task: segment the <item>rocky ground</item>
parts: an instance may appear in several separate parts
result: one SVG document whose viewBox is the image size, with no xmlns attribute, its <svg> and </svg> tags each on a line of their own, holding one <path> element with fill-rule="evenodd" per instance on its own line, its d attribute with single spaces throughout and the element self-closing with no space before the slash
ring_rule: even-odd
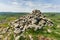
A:
<svg viewBox="0 0 60 40">
<path fill-rule="evenodd" d="M 29 29 L 34 29 L 32 30 L 37 31 L 39 28 L 39 30 L 42 29 L 47 26 L 52 27 L 53 26 L 53 22 L 45 16 L 43 16 L 45 15 L 41 13 L 40 10 L 33 10 L 32 13 L 29 14 L 21 17 L 19 19 L 15 20 L 14 21 L 9 23 L 9 25 L 12 27 L 3 28 L 2 26 L 0 29 L 0 40 L 12 40 L 10 39 L 17 40 L 34 40 L 32 35 L 30 33 L 28 36 L 29 39 L 26 39 L 27 36 L 25 35 L 24 34 L 25 31 Z M 54 40 L 43 36 L 39 36 L 38 34 L 37 38 L 39 38 L 36 40 Z M 48 29 L 47 31 L 50 32 L 52 31 Z M 23 39 L 20 38 L 23 37 Z M 11 38 L 11 36 L 12 36 L 12 37 Z"/>
</svg>

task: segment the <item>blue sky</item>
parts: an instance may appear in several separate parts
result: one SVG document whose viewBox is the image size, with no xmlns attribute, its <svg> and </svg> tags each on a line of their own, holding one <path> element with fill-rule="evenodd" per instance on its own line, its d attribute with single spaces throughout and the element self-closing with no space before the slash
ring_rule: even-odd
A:
<svg viewBox="0 0 60 40">
<path fill-rule="evenodd" d="M 60 0 L 0 0 L 0 12 L 31 12 L 32 10 L 37 9 L 41 10 L 43 12 L 60 12 Z"/>
</svg>

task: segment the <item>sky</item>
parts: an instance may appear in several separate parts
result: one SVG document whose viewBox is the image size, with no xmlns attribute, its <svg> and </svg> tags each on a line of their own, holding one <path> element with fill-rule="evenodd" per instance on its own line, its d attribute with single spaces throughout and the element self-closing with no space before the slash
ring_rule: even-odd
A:
<svg viewBox="0 0 60 40">
<path fill-rule="evenodd" d="M 0 12 L 30 12 L 35 9 L 37 9 L 43 12 L 60 12 L 60 0 L 0 0 Z"/>
</svg>

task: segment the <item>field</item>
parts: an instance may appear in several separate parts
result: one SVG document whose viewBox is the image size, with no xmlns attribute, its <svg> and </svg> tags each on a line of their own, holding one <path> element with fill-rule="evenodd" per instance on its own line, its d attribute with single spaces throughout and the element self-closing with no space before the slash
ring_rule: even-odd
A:
<svg viewBox="0 0 60 40">
<path fill-rule="evenodd" d="M 26 13 L 19 13 L 7 12 L 1 12 L 0 15 L 0 27 L 8 27 L 9 26 L 8 23 L 15 20 L 16 18 L 17 20 L 20 16 L 25 15 L 28 13 L 24 14 Z"/>
<path fill-rule="evenodd" d="M 56 40 L 60 40 L 60 13 L 57 13 L 49 12 L 47 13 L 43 13 L 46 17 L 51 19 L 53 21 L 54 25 L 52 28 L 48 27 L 44 27 L 46 28 L 42 30 L 42 29 L 37 31 L 33 31 L 33 29 L 26 30 L 26 32 L 24 34 L 28 35 L 29 34 L 33 35 L 34 40 L 37 40 L 37 35 L 43 36 L 56 39 Z M 7 12 L 1 12 L 0 15 L 0 27 L 9 27 L 9 23 L 15 20 L 24 15 L 29 14 L 27 13 L 14 13 L 10 12 L 6 13 Z M 50 32 L 50 33 L 46 31 L 49 29 L 53 32 Z"/>
</svg>

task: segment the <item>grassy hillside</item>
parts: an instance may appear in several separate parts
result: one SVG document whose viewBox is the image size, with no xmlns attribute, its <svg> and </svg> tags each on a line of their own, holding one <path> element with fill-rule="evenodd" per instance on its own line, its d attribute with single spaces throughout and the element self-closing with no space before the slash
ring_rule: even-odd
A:
<svg viewBox="0 0 60 40">
<path fill-rule="evenodd" d="M 60 13 L 44 13 L 44 15 L 48 18 L 49 18 L 54 22 L 54 26 L 52 27 L 46 27 L 43 29 L 35 31 L 33 31 L 33 29 L 26 30 L 26 32 L 24 33 L 27 37 L 28 40 L 28 36 L 29 34 L 33 35 L 34 40 L 37 40 L 37 37 L 43 36 L 54 39 L 59 40 L 60 40 Z M 1 13 L 0 16 L 0 27 L 9 27 L 8 23 L 16 19 L 17 19 L 22 16 L 28 14 L 26 13 Z M 48 33 L 48 29 L 51 29 L 49 30 L 53 32 L 49 32 Z M 12 40 L 12 39 L 11 38 L 11 40 Z"/>
<path fill-rule="evenodd" d="M 21 16 L 28 14 L 26 13 L 13 13 L 9 12 L 11 13 L 8 13 L 4 12 L 6 13 L 3 12 L 1 13 L 0 14 L 0 27 L 5 27 L 10 26 L 8 24 L 9 22 L 17 19 Z"/>
</svg>

